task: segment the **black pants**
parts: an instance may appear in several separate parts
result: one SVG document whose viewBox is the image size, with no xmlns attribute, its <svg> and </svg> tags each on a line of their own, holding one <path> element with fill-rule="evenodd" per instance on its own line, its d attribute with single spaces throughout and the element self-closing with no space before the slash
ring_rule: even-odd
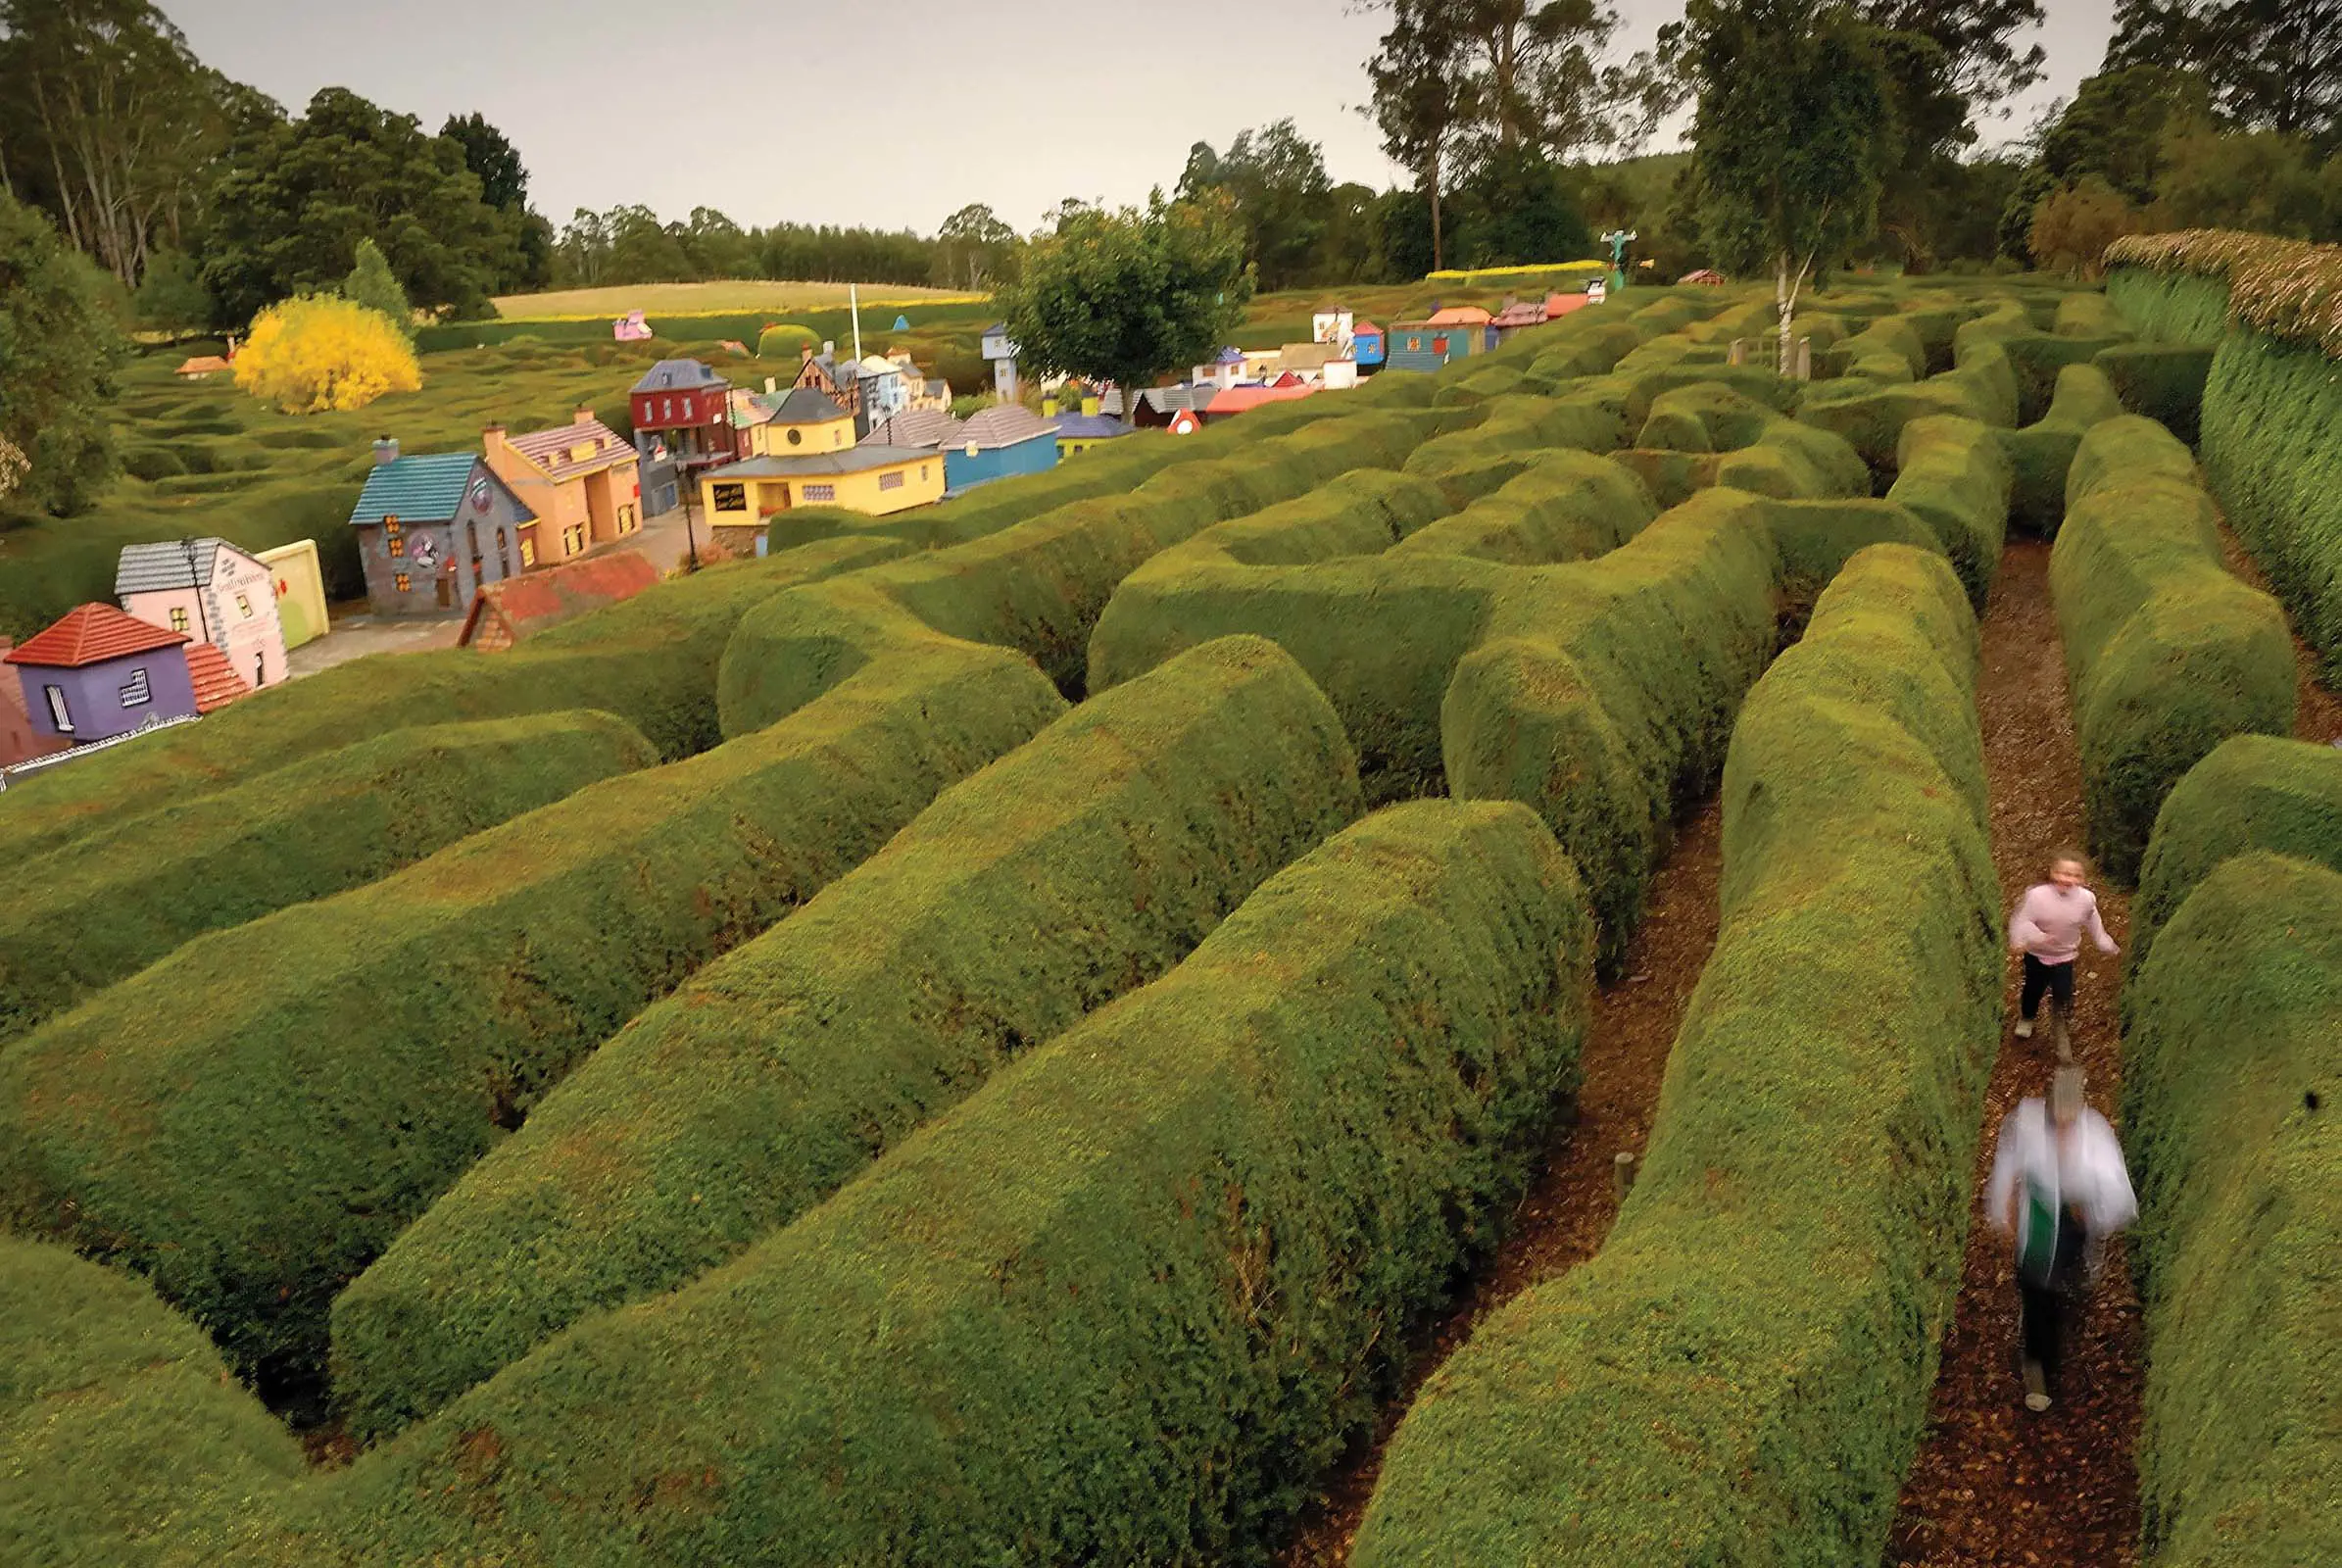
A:
<svg viewBox="0 0 2342 1568">
<path fill-rule="evenodd" d="M 2028 954 L 2024 956 L 2020 1016 L 2028 1021 L 2033 1020 L 2044 991 L 2048 993 L 2055 1012 L 2070 1019 L 2073 1014 L 2074 993 L 2074 960 L 2059 964 L 2047 964 Z"/>
<path fill-rule="evenodd" d="M 2047 1389 L 2055 1394 L 2068 1319 L 2074 1312 L 2074 1298 L 2068 1290 L 2035 1285 L 2020 1278 L 2022 1353 L 2025 1359 L 2041 1364 Z"/>
</svg>

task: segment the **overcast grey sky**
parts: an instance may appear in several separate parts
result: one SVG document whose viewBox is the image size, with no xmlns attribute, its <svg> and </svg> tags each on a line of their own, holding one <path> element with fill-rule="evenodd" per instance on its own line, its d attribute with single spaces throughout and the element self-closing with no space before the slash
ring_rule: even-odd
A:
<svg viewBox="0 0 2342 1568">
<path fill-rule="evenodd" d="M 1067 195 L 1125 203 L 1175 180 L 1195 140 L 1225 147 L 1239 130 L 1289 116 L 1324 149 L 1332 175 L 1383 187 L 1396 175 L 1355 107 L 1368 95 L 1361 66 L 1382 24 L 1344 0 L 1170 0 L 1154 5 L 1020 0 L 695 0 L 663 5 L 615 0 L 159 0 L 204 61 L 298 110 L 318 87 L 340 84 L 437 127 L 449 114 L 480 110 L 514 142 L 530 172 L 532 204 L 560 223 L 576 208 L 639 202 L 671 219 L 710 204 L 747 225 L 790 220 L 933 229 L 959 205 L 982 201 L 1026 231 Z M 2112 0 L 2044 0 L 2050 79 L 2015 109 L 2008 134 L 2096 68 L 2107 38 Z M 1622 47 L 1639 47 L 1682 10 L 1680 0 L 1622 0 Z"/>
</svg>

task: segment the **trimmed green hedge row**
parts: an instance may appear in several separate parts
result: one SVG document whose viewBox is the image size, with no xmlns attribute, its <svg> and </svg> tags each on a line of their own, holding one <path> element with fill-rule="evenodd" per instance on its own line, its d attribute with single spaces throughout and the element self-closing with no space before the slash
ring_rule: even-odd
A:
<svg viewBox="0 0 2342 1568">
<path fill-rule="evenodd" d="M 570 710 L 514 719 L 413 727 L 328 753 L 189 802 L 121 818 L 106 828 L 0 873 L 0 1043 L 160 958 L 191 938 L 379 879 L 457 841 L 616 774 L 656 765 L 659 755 L 631 725 L 607 713 Z"/>
<path fill-rule="evenodd" d="M 2278 1568 L 2342 1561 L 2342 1150 L 2331 1126 L 2342 1099 L 2342 873 L 2257 850 L 2223 861 L 2185 899 L 2128 991 L 2132 1025 L 2125 1043 L 2122 1120 L 2142 1208 L 2136 1246 L 2149 1364 L 2138 1451 L 2145 1555 L 2159 1568 Z"/>
<path fill-rule="evenodd" d="M 2342 424 L 2342 367 L 2316 350 L 2238 330 L 2220 345 L 2205 394 L 2202 445 L 2206 466 L 2234 527 L 2290 610 L 2296 625 L 2319 655 L 2328 683 L 2342 681 L 2342 445 L 2333 434 Z"/>
<path fill-rule="evenodd" d="M 1796 418 L 1841 436 L 1852 444 L 1880 482 L 1891 478 L 1904 425 L 1927 415 L 1960 415 L 2000 429 L 2016 426 L 2020 411 L 2020 384 L 2002 339 L 2025 327 L 2022 309 L 2011 306 L 1993 316 L 1962 323 L 1955 338 L 1956 368 L 1912 384 L 1884 383 L 1857 376 L 1812 384 L 1798 407 Z"/>
<path fill-rule="evenodd" d="M 2139 267 L 2120 267 L 2110 271 L 2105 294 L 2144 338 L 2154 341 L 2218 347 L 2228 330 L 2229 288 L 2220 279 L 2181 271 L 2162 272 Z"/>
<path fill-rule="evenodd" d="M 2215 353 L 2210 347 L 2132 342 L 2111 347 L 2094 356 L 2091 362 L 2105 373 L 2128 412 L 2158 420 L 2192 447 L 2199 441 L 2203 404 Z"/>
<path fill-rule="evenodd" d="M 69 1565 L 244 1563 L 307 1469 L 300 1444 L 229 1377 L 216 1348 L 197 1328 L 163 1305 L 144 1282 L 76 1257 L 67 1250 L 0 1234 L 0 1452 L 7 1455 L 6 1486 L 0 1486 L 0 1560 L 24 1568 Z"/>
<path fill-rule="evenodd" d="M 2173 917 L 2189 895 L 2221 861 L 2257 849 L 2342 870 L 2342 750 L 2267 735 L 2238 735 L 2221 742 L 2172 787 L 2157 817 L 2131 906 L 2129 967 L 2136 973 L 2148 962 L 2157 931 Z"/>
<path fill-rule="evenodd" d="M 1519 806 L 1424 802 L 1371 816 L 1265 884 L 1176 970 L 1026 1055 L 803 1220 L 673 1298 L 588 1320 L 354 1470 L 314 1545 L 333 1560 L 399 1562 L 514 1554 L 569 1563 L 1265 1563 L 1315 1485 L 1394 1386 L 1409 1333 L 1494 1240 L 1575 1078 L 1586 1012 L 1589 925 L 1570 863 Z"/>
<path fill-rule="evenodd" d="M 748 608 L 797 582 L 815 580 L 905 552 L 900 541 L 839 537 L 763 560 L 725 564 L 549 628 L 508 653 L 487 655 L 464 648 L 354 661 L 303 679 L 270 687 L 200 720 L 35 774 L 0 795 L 0 865 L 112 825 L 127 801 L 147 809 L 210 793 L 289 763 L 411 725 L 584 708 L 608 710 L 631 722 L 670 760 L 701 752 L 718 741 L 715 669 L 734 628 Z"/>
<path fill-rule="evenodd" d="M 1995 432 L 2013 468 L 2009 524 L 2039 537 L 2054 537 L 2063 516 L 2069 471 L 2083 435 L 2095 424 L 2124 413 L 2122 403 L 2103 370 L 2092 365 L 2071 365 L 2060 370 L 2049 409 L 2038 421 L 2023 428 Z"/>
<path fill-rule="evenodd" d="M 681 763 L 610 779 L 461 843 L 380 882 L 201 938 L 12 1045 L 0 1058 L 0 1222 L 56 1236 L 152 1277 L 163 1295 L 206 1326 L 246 1375 L 311 1377 L 322 1363 L 330 1299 L 582 1056 L 706 960 L 757 933 L 876 850 L 948 785 L 1023 741 L 1062 710 L 1061 700 L 1024 660 L 935 640 L 939 647 L 846 683 L 795 720 Z"/>
<path fill-rule="evenodd" d="M 2069 479 L 2069 509 L 2052 553 L 2050 576 L 2072 688 L 2091 851 L 2111 879 L 2130 883 L 2164 798 L 2183 774 L 2224 739 L 2238 733 L 2289 734 L 2294 716 L 2296 672 L 2289 631 L 2277 602 L 2227 573 L 2220 547 L 2215 505 L 2195 478 L 2193 456 L 2172 435 L 2151 420 L 2127 415 L 2096 424 L 2081 441 Z"/>
<path fill-rule="evenodd" d="M 1905 424 L 1898 446 L 1896 478 L 1885 499 L 1907 509 L 1928 524 L 1960 577 L 1976 612 L 1981 614 L 2005 541 L 2015 473 L 1996 430 L 1976 420 L 1954 416 L 1926 416 Z"/>
<path fill-rule="evenodd" d="M 1361 808 L 1354 761 L 1336 713 L 1295 662 L 1263 639 L 1210 643 L 1069 713 L 1014 753 L 944 794 L 883 851 L 759 938 L 713 963 L 602 1048 L 340 1297 L 333 1309 L 335 1384 L 359 1433 L 378 1436 L 434 1407 L 587 1313 L 671 1289 L 797 1218 L 919 1124 L 974 1090 L 992 1070 L 1115 997 L 1170 969 L 1259 883 L 1355 817 Z"/>
<path fill-rule="evenodd" d="M 1384 1564 L 1863 1563 L 1879 1559 L 1902 1475 L 1919 1439 L 1956 1289 L 1972 1161 L 1999 1010 L 1998 889 L 1984 832 L 1982 770 L 1974 698 L 1976 624 L 1954 573 L 1934 553 L 1892 546 L 1861 554 L 1823 597 L 1809 632 L 1750 693 L 1725 772 L 1724 929 L 1674 1050 L 1643 1169 L 1601 1252 L 1567 1275 L 1515 1297 L 1430 1379 L 1393 1440 L 1350 1559 L 1361 1568 Z"/>
</svg>

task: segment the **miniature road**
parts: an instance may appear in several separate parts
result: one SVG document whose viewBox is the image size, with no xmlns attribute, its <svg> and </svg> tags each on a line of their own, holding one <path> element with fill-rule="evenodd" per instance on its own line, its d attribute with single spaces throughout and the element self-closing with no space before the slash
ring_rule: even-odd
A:
<svg viewBox="0 0 2342 1568">
<path fill-rule="evenodd" d="M 2038 1417 L 2024 1410 L 2016 1366 L 2017 1304 L 2010 1245 L 1983 1221 L 1980 1193 L 2001 1119 L 2021 1097 L 2045 1093 L 2055 1054 L 2044 1030 L 2030 1043 L 2004 1038 L 1988 1092 L 1963 1281 L 1921 1449 L 1903 1490 L 1885 1558 L 1888 1568 L 2035 1568 L 2050 1564 L 2124 1568 L 2134 1564 L 2139 1520 L 2133 1448 L 2139 1421 L 2142 1352 L 2139 1314 L 2122 1243 L 2115 1244 L 2068 1358 L 2057 1407 Z M 2022 539 L 2005 553 L 1983 623 L 1983 662 L 1978 693 L 1989 796 L 1991 839 L 2005 908 L 2044 874 L 2051 854 L 2083 840 L 2081 778 L 2058 628 L 2047 580 L 2050 546 Z M 2073 1051 L 2087 1072 L 2089 1103 L 2113 1117 L 2119 1103 L 2120 1043 L 2116 1019 L 2122 962 L 2089 951 L 2079 960 Z M 2106 924 L 2119 943 L 2128 938 L 2128 896 L 2096 883 Z M 2018 971 L 2010 964 L 2006 1016 L 2015 1017 Z"/>
<path fill-rule="evenodd" d="M 1642 1152 L 1672 1043 L 1718 935 L 1721 809 L 1713 801 L 1682 830 L 1673 852 L 1654 879 L 1649 910 L 1632 945 L 1622 978 L 1596 1000 L 1583 1053 L 1584 1081 L 1574 1124 L 1555 1127 L 1546 1169 L 1515 1211 L 1497 1254 L 1479 1272 L 1466 1297 L 1436 1325 L 1416 1353 L 1406 1390 L 1387 1410 L 1368 1446 L 1333 1477 L 1304 1517 L 1298 1539 L 1279 1559 L 1285 1568 L 1327 1568 L 1344 1562 L 1375 1484 L 1387 1442 L 1423 1380 L 1467 1339 L 1478 1324 L 1523 1290 L 1563 1273 L 1597 1251 L 1614 1218 L 1613 1164 L 1617 1152 Z"/>
</svg>

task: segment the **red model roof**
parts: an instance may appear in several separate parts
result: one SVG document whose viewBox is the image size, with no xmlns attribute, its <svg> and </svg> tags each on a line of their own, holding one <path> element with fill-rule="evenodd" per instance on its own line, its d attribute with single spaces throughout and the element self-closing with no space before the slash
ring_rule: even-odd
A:
<svg viewBox="0 0 2342 1568">
<path fill-rule="evenodd" d="M 1475 325 L 1488 324 L 1491 318 L 1488 311 L 1475 307 L 1452 307 L 1436 312 L 1425 324 L 1430 325 Z"/>
<path fill-rule="evenodd" d="M 93 603 L 80 606 L 24 643 L 2 656 L 6 662 L 53 667 L 79 667 L 187 642 L 186 635 L 139 620 L 109 605 Z"/>
<path fill-rule="evenodd" d="M 1202 412 L 1213 418 L 1243 413 L 1269 403 L 1291 401 L 1312 395 L 1320 389 L 1312 385 L 1301 383 L 1292 386 L 1240 386 L 1219 391 Z"/>
<path fill-rule="evenodd" d="M 204 714 L 251 693 L 253 689 L 232 666 L 225 653 L 209 642 L 194 642 L 187 647 L 186 656 L 198 715 Z"/>
<path fill-rule="evenodd" d="M 660 571 L 637 550 L 614 551 L 483 585 L 476 593 L 458 643 L 487 651 L 503 650 L 533 632 L 605 605 L 619 602 L 659 583 Z"/>
</svg>

